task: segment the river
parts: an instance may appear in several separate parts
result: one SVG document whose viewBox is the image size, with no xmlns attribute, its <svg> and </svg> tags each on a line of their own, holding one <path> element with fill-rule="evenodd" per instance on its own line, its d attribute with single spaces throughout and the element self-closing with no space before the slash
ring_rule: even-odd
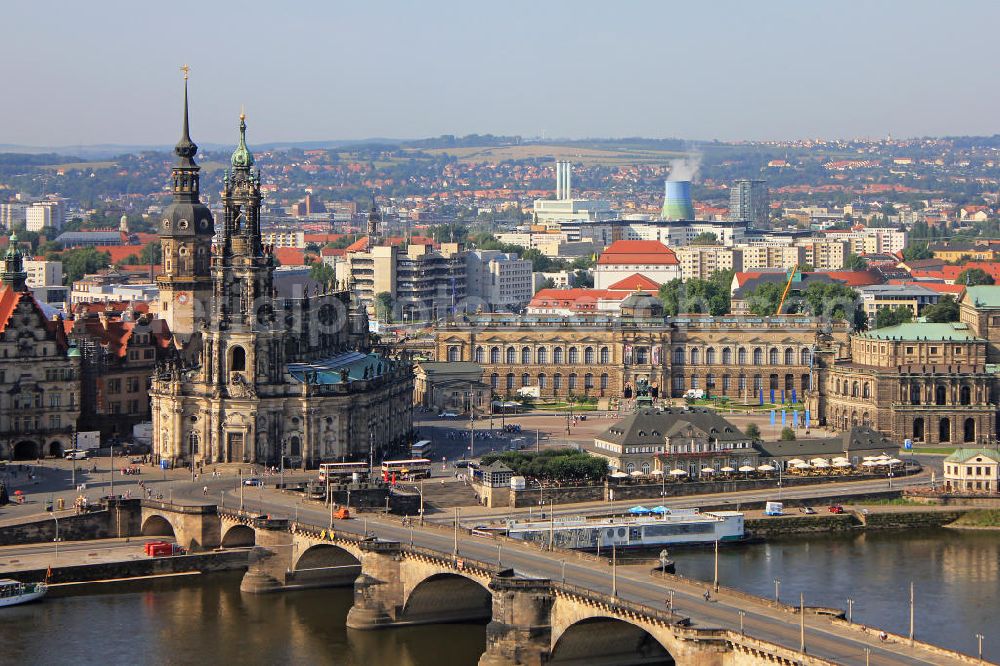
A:
<svg viewBox="0 0 1000 666">
<path fill-rule="evenodd" d="M 39 603 L 2 610 L 3 662 L 13 664 L 137 664 L 268 663 L 421 666 L 459 666 L 476 664 L 485 647 L 485 625 L 479 624 L 417 626 L 368 633 L 345 629 L 345 618 L 352 602 L 352 590 L 341 588 L 258 596 L 239 593 L 239 575 L 217 574 L 102 586 L 85 594 L 57 592 Z M 825 535 L 726 547 L 720 550 L 720 583 L 765 596 L 774 596 L 774 578 L 781 579 L 781 600 L 796 604 L 802 591 L 808 605 L 846 607 L 846 598 L 854 598 L 854 620 L 906 635 L 910 581 L 915 581 L 916 637 L 974 655 L 976 651 L 975 633 L 986 633 L 985 653 L 988 659 L 1000 656 L 1000 637 L 989 629 L 995 625 L 995 601 L 1000 595 L 1000 532 L 941 530 Z M 710 550 L 677 550 L 671 553 L 680 574 L 711 581 L 714 557 Z"/>
<path fill-rule="evenodd" d="M 780 580 L 780 598 L 785 603 L 798 604 L 802 592 L 807 605 L 847 608 L 847 598 L 854 598 L 853 621 L 873 625 L 904 636 L 908 634 L 910 582 L 914 582 L 915 636 L 919 639 L 976 656 L 977 650 L 976 633 L 985 633 L 984 654 L 994 661 L 1000 660 L 1000 636 L 996 632 L 996 600 L 1000 594 L 1000 531 L 942 529 L 870 532 L 849 535 L 825 535 L 794 538 L 720 548 L 719 567 L 720 584 L 733 587 L 764 597 L 775 597 L 775 579 Z M 714 556 L 711 550 L 676 550 L 670 553 L 680 575 L 707 581 L 713 580 Z"/>
</svg>

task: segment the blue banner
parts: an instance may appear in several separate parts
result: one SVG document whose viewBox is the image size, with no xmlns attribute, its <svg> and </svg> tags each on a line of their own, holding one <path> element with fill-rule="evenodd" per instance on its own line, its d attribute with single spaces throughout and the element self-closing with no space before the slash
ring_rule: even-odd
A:
<svg viewBox="0 0 1000 666">
<path fill-rule="evenodd" d="M 786 426 L 787 422 L 787 415 L 785 410 L 781 410 L 781 424 L 783 427 Z"/>
<path fill-rule="evenodd" d="M 775 425 L 776 419 L 775 410 L 770 410 L 770 425 Z"/>
<path fill-rule="evenodd" d="M 784 404 L 785 404 L 785 400 L 786 396 L 785 391 L 783 388 L 781 391 L 781 403 Z"/>
<path fill-rule="evenodd" d="M 793 388 L 791 391 L 791 401 L 794 403 L 798 402 L 797 401 L 797 396 L 796 389 Z"/>
<path fill-rule="evenodd" d="M 793 427 L 798 430 L 799 424 L 799 412 L 794 410 L 793 415 Z"/>
<path fill-rule="evenodd" d="M 772 389 L 770 389 L 770 401 L 773 405 L 775 402 L 775 391 L 772 387 Z"/>
<path fill-rule="evenodd" d="M 810 428 L 810 412 L 809 410 L 805 410 L 805 428 L 808 429 Z"/>
<path fill-rule="evenodd" d="M 762 387 L 759 391 L 759 397 L 760 405 L 764 405 L 764 393 Z"/>
</svg>

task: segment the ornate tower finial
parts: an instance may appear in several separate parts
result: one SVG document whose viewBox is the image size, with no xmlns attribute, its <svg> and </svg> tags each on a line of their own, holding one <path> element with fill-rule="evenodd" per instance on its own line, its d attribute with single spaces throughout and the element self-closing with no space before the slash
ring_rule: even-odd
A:
<svg viewBox="0 0 1000 666">
<path fill-rule="evenodd" d="M 181 138 L 175 147 L 174 152 L 178 157 L 180 166 L 191 167 L 197 166 L 193 159 L 197 153 L 198 147 L 191 139 L 189 129 L 188 96 L 188 79 L 189 67 L 185 65 L 180 68 L 184 73 L 184 104 L 183 113 L 182 134 Z"/>
<path fill-rule="evenodd" d="M 8 242 L 8 247 L 2 262 L 2 273 L 0 273 L 0 281 L 5 284 L 10 285 L 14 290 L 23 291 L 27 289 L 26 282 L 27 275 L 23 265 L 23 255 L 18 246 L 18 240 L 16 230 L 12 226 L 12 232 Z"/>
<path fill-rule="evenodd" d="M 231 161 L 233 167 L 237 169 L 244 169 L 248 170 L 254 163 L 254 159 L 246 144 L 246 125 L 245 120 L 246 116 L 245 112 L 241 108 L 240 119 L 240 139 L 239 144 L 233 153 Z"/>
</svg>

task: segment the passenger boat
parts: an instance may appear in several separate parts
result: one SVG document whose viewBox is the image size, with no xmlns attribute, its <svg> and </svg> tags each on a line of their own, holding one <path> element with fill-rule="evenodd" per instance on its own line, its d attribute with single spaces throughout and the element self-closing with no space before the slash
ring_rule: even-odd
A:
<svg viewBox="0 0 1000 666">
<path fill-rule="evenodd" d="M 668 509 L 655 516 L 600 518 L 596 519 L 578 518 L 528 522 L 509 522 L 506 528 L 507 537 L 544 544 L 552 542 L 554 546 L 572 549 L 623 548 L 649 548 L 672 545 L 738 541 L 744 538 L 744 513 L 732 511 L 701 512 L 697 509 Z"/>
<path fill-rule="evenodd" d="M 11 579 L 0 579 L 0 607 L 16 605 L 30 602 L 38 599 L 44 596 L 48 590 L 48 586 L 44 583 L 25 583 Z"/>
</svg>

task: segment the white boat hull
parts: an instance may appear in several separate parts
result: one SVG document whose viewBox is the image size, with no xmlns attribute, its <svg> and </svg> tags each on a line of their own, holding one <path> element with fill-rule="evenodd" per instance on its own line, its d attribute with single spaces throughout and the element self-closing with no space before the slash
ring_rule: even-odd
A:
<svg viewBox="0 0 1000 666">
<path fill-rule="evenodd" d="M 31 592 L 0 598 L 0 607 L 18 605 L 31 602 L 41 598 L 47 593 L 47 587 L 43 585 L 39 585 L 37 590 Z"/>
</svg>

